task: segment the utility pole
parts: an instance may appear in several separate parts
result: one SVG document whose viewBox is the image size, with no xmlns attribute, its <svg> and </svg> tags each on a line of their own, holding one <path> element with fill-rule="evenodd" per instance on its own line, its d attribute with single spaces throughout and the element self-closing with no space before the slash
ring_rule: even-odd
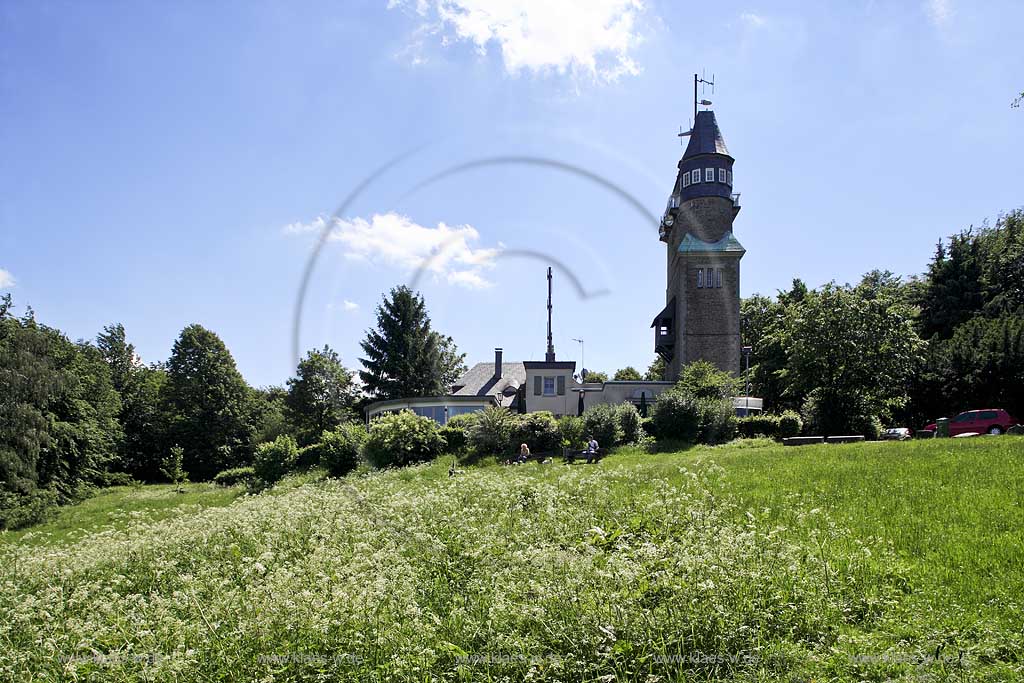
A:
<svg viewBox="0 0 1024 683">
<path fill-rule="evenodd" d="M 555 362 L 556 358 L 553 342 L 552 327 L 552 268 L 548 266 L 547 273 L 548 290 L 547 307 L 547 349 L 545 358 L 546 362 Z"/>
</svg>

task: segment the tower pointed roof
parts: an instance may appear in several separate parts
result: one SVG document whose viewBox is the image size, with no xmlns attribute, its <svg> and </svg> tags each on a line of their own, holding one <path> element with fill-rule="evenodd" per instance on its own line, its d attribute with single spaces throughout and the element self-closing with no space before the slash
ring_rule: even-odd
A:
<svg viewBox="0 0 1024 683">
<path fill-rule="evenodd" d="M 697 112 L 696 118 L 683 159 L 705 154 L 718 154 L 730 156 L 717 122 L 713 111 L 706 110 Z"/>
</svg>

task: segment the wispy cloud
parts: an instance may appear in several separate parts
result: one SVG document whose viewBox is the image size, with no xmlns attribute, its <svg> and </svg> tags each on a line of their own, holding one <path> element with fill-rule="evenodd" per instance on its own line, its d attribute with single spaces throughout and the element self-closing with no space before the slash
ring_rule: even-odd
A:
<svg viewBox="0 0 1024 683">
<path fill-rule="evenodd" d="M 420 225 L 403 215 L 390 213 L 376 214 L 369 219 L 357 218 L 347 220 L 319 217 L 309 223 L 295 223 L 285 226 L 283 233 L 291 235 L 321 233 L 329 227 L 329 240 L 341 243 L 347 258 L 395 267 L 408 272 L 421 268 L 451 284 L 473 289 L 485 288 L 493 285 L 484 276 L 484 271 L 492 267 L 500 250 L 496 248 L 475 248 L 470 245 L 479 241 L 480 236 L 477 230 L 469 225 L 450 226 L 442 222 L 433 228 Z"/>
<path fill-rule="evenodd" d="M 0 288 L 11 288 L 15 286 L 16 281 L 12 274 L 8 271 L 4 269 L 0 268 Z"/>
<path fill-rule="evenodd" d="M 952 0 L 925 0 L 924 4 L 924 11 L 934 26 L 941 28 L 947 26 L 953 17 L 954 11 Z"/>
<path fill-rule="evenodd" d="M 761 15 L 750 11 L 744 11 L 739 16 L 740 22 L 749 28 L 759 28 L 763 26 L 767 23 L 766 19 Z"/>
<path fill-rule="evenodd" d="M 357 312 L 360 308 L 359 304 L 345 299 L 342 303 L 342 310 L 349 312 Z"/>
<path fill-rule="evenodd" d="M 603 81 L 614 81 L 623 76 L 639 74 L 640 69 L 630 54 L 642 40 L 636 28 L 637 18 L 646 10 L 642 0 L 389 0 L 388 7 L 412 7 L 424 22 L 414 35 L 414 44 L 421 46 L 425 36 L 440 34 L 442 47 L 453 39 L 472 43 L 483 56 L 492 44 L 500 49 L 506 73 L 516 76 L 524 71 L 536 74 L 553 73 L 585 76 Z M 409 61 L 423 60 L 420 55 Z"/>
</svg>

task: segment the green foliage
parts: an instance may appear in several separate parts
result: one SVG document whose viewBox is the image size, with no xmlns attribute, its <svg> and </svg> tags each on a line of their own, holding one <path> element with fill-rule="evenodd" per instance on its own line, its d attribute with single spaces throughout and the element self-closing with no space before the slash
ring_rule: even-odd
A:
<svg viewBox="0 0 1024 683">
<path fill-rule="evenodd" d="M 458 426 L 446 425 L 438 431 L 445 443 L 444 453 L 451 454 L 459 454 L 463 452 L 469 443 L 468 434 L 467 430 Z"/>
<path fill-rule="evenodd" d="M 585 410 L 583 417 L 585 428 L 585 438 L 594 437 L 601 448 L 611 448 L 621 443 L 623 439 L 623 432 L 620 421 L 617 406 L 606 404 L 599 404 Z"/>
<path fill-rule="evenodd" d="M 803 421 L 800 415 L 796 411 L 786 410 L 778 418 L 778 436 L 781 438 L 787 438 L 799 435 L 803 429 Z"/>
<path fill-rule="evenodd" d="M 579 449 L 583 447 L 586 435 L 586 425 L 582 417 L 570 415 L 566 415 L 557 419 L 560 444 L 561 447 Z"/>
<path fill-rule="evenodd" d="M 366 390 L 378 400 L 437 395 L 445 393 L 451 384 L 465 369 L 464 354 L 458 354 L 452 339 L 433 331 L 422 297 L 404 285 L 392 290 L 377 308 L 377 327 L 369 332 L 361 345 L 366 356 L 361 361 L 365 369 L 359 372 Z"/>
<path fill-rule="evenodd" d="M 649 381 L 661 381 L 665 380 L 666 366 L 664 359 L 659 356 L 652 361 L 644 375 L 643 379 Z"/>
<path fill-rule="evenodd" d="M 658 439 L 669 439 L 692 443 L 696 442 L 699 430 L 701 411 L 696 398 L 692 394 L 677 387 L 673 387 L 659 395 L 657 402 L 654 404 L 651 419 Z"/>
<path fill-rule="evenodd" d="M 54 514 L 54 507 L 61 501 L 58 493 L 52 489 L 32 488 L 26 492 L 15 492 L 0 489 L 0 530 L 12 530 L 19 529 L 46 521 Z"/>
<path fill-rule="evenodd" d="M 121 395 L 122 403 L 120 419 L 124 429 L 124 438 L 120 452 L 119 467 L 141 481 L 152 482 L 161 480 L 160 469 L 162 465 L 161 455 L 168 449 L 166 435 L 171 419 L 162 398 L 167 382 L 167 372 L 159 366 L 137 366 L 130 371 Z"/>
<path fill-rule="evenodd" d="M 736 378 L 729 373 L 718 369 L 714 364 L 708 361 L 700 360 L 683 367 L 677 382 L 676 387 L 698 399 L 730 399 L 739 393 L 739 384 Z"/>
<path fill-rule="evenodd" d="M 634 444 L 639 442 L 643 435 L 641 423 L 641 416 L 636 406 L 629 402 L 625 402 L 616 407 L 617 415 L 622 436 L 622 443 L 629 444 Z"/>
<path fill-rule="evenodd" d="M 628 366 L 618 370 L 614 374 L 613 379 L 617 381 L 638 380 L 642 380 L 643 378 L 640 372 L 632 366 Z"/>
<path fill-rule="evenodd" d="M 495 455 L 500 456 L 510 454 L 519 444 L 513 442 L 519 423 L 517 417 L 505 408 L 494 406 L 490 406 L 483 411 L 478 413 L 469 431 L 469 441 L 474 451 L 479 455 Z"/>
<path fill-rule="evenodd" d="M 831 388 L 821 387 L 808 394 L 802 410 L 802 416 L 806 430 L 809 434 L 826 436 L 860 434 L 869 439 L 878 439 L 881 431 L 881 419 L 872 413 L 871 404 L 862 395 L 837 391 Z"/>
<path fill-rule="evenodd" d="M 288 393 L 284 388 L 277 386 L 273 386 L 265 388 L 251 389 L 250 400 L 254 430 L 254 442 L 259 443 L 271 441 L 284 434 L 291 432 L 292 426 L 288 418 L 286 401 Z"/>
<path fill-rule="evenodd" d="M 362 450 L 368 439 L 367 429 L 360 423 L 350 423 L 341 425 L 334 430 L 323 433 L 319 442 L 320 465 L 325 468 L 329 475 L 335 477 L 341 477 L 356 469 L 360 462 L 360 457 Z"/>
<path fill-rule="evenodd" d="M 552 453 L 560 450 L 561 444 L 558 423 L 552 414 L 546 411 L 540 411 L 516 416 L 516 423 L 512 436 L 512 442 L 513 452 L 518 449 L 519 444 L 526 443 L 533 453 Z"/>
<path fill-rule="evenodd" d="M 213 483 L 220 486 L 233 486 L 243 484 L 248 484 L 256 477 L 254 468 L 250 466 L 245 467 L 233 468 L 218 473 L 213 479 Z"/>
<path fill-rule="evenodd" d="M 165 395 L 166 407 L 172 414 L 168 437 L 170 442 L 183 445 L 186 454 L 185 469 L 194 480 L 206 480 L 223 469 L 248 464 L 251 458 L 254 429 L 251 423 L 251 409 L 249 388 L 238 371 L 233 358 L 221 339 L 214 333 L 198 325 L 191 325 L 184 329 L 173 347 L 167 370 L 168 374 Z"/>
<path fill-rule="evenodd" d="M 298 446 L 294 438 L 289 435 L 282 435 L 273 441 L 261 444 L 256 447 L 253 468 L 257 478 L 269 484 L 277 482 L 286 474 L 295 469 L 298 456 Z"/>
<path fill-rule="evenodd" d="M 608 381 L 608 377 L 607 372 L 586 370 L 585 377 L 585 382 L 590 383 L 602 383 Z"/>
<path fill-rule="evenodd" d="M 343 423 L 355 417 L 352 407 L 357 393 L 352 382 L 352 373 L 343 366 L 338 353 L 326 345 L 320 350 L 312 350 L 299 362 L 295 377 L 288 380 L 288 388 L 285 402 L 288 417 L 295 428 L 300 443 L 307 444 L 313 443 L 326 431 L 333 430 Z"/>
<path fill-rule="evenodd" d="M 396 413 L 388 414 L 374 420 L 371 424 L 368 437 L 364 449 L 364 455 L 370 464 L 378 468 L 404 466 L 432 460 L 442 453 L 445 445 L 439 433 L 438 425 L 432 419 L 416 415 L 411 411 L 406 410 Z"/>
<path fill-rule="evenodd" d="M 482 412 L 483 411 L 473 411 L 475 412 L 462 413 L 449 417 L 446 426 L 463 430 L 468 434 L 473 425 L 475 424 Z"/>
<path fill-rule="evenodd" d="M 740 436 L 747 438 L 754 438 L 760 436 L 772 438 L 778 438 L 780 435 L 780 416 L 771 414 L 756 414 L 743 417 L 737 418 L 737 430 Z"/>
<path fill-rule="evenodd" d="M 181 484 L 188 481 L 187 474 L 183 467 L 184 457 L 184 449 L 180 446 L 176 445 L 171 447 L 162 467 L 161 472 L 170 482 L 179 488 Z"/>
</svg>

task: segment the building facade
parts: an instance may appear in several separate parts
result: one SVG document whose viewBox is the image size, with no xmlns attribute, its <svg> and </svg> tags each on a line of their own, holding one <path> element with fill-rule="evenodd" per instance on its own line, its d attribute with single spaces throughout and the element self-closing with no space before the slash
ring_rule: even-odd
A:
<svg viewBox="0 0 1024 683">
<path fill-rule="evenodd" d="M 740 261 L 745 251 L 733 234 L 733 222 L 740 209 L 737 194 L 733 192 L 733 163 L 712 111 L 698 111 L 687 147 L 678 164 L 677 178 L 661 223 L 660 238 L 667 245 L 666 307 L 654 318 L 655 351 L 666 363 L 666 380 L 676 381 L 682 367 L 697 360 L 708 360 L 724 371 L 740 372 L 741 347 L 740 332 Z"/>
</svg>

